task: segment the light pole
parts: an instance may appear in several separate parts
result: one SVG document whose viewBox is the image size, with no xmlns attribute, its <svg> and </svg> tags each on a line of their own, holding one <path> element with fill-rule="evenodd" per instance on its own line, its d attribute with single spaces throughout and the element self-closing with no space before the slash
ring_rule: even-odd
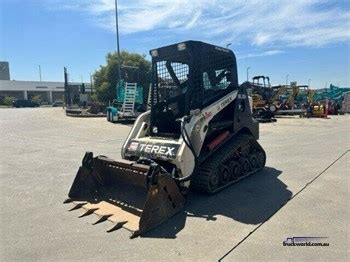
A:
<svg viewBox="0 0 350 262">
<path fill-rule="evenodd" d="M 288 77 L 291 75 L 287 74 L 286 77 L 286 87 L 288 87 Z"/>
<path fill-rule="evenodd" d="M 249 81 L 249 71 L 250 67 L 247 67 L 247 81 Z"/>
<path fill-rule="evenodd" d="M 226 43 L 226 48 L 227 48 L 233 43 L 228 43 L 227 45 Z"/>
<path fill-rule="evenodd" d="M 93 82 L 92 77 L 93 79 L 91 72 L 90 74 L 90 92 L 92 95 L 93 91 Z"/>
<path fill-rule="evenodd" d="M 310 88 L 310 85 L 311 79 L 308 79 L 308 88 Z"/>
<path fill-rule="evenodd" d="M 42 80 L 41 69 L 41 65 L 37 66 L 39 67 L 39 77 L 41 83 Z"/>
<path fill-rule="evenodd" d="M 117 60 L 118 74 L 118 81 L 122 80 L 121 79 L 121 75 L 120 58 L 120 52 L 119 41 L 119 37 L 118 20 L 118 5 L 117 0 L 115 0 L 115 5 L 116 21 L 116 28 L 117 44 L 117 58 L 118 62 Z"/>
</svg>

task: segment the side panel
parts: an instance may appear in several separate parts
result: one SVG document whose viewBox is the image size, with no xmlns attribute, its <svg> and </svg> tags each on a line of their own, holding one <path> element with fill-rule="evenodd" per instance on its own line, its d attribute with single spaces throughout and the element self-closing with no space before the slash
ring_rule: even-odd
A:
<svg viewBox="0 0 350 262">
<path fill-rule="evenodd" d="M 257 141 L 259 138 L 259 124 L 252 116 L 249 98 L 247 91 L 250 87 L 249 83 L 246 82 L 241 85 L 240 84 L 239 91 L 237 97 L 235 101 L 234 124 L 234 133 L 237 133 L 243 130 L 245 130 L 252 134 Z"/>
<path fill-rule="evenodd" d="M 207 107 L 203 109 L 196 115 L 192 116 L 190 123 L 186 125 L 186 129 L 188 134 L 190 134 L 192 143 L 197 154 L 198 157 L 201 150 L 208 131 L 209 122 L 227 106 L 235 100 L 237 96 L 238 90 L 234 90 L 214 103 Z"/>
</svg>

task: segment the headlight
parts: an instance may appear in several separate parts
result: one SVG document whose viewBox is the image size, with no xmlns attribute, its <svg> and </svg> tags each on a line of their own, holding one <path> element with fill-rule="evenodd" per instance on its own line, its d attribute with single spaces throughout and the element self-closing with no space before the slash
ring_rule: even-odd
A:
<svg viewBox="0 0 350 262">
<path fill-rule="evenodd" d="M 154 49 L 156 50 L 152 50 L 151 53 L 152 58 L 153 57 L 157 57 L 158 55 L 158 50 Z"/>
<path fill-rule="evenodd" d="M 177 47 L 178 51 L 182 51 L 186 49 L 186 44 L 185 43 L 181 43 L 177 45 Z"/>
</svg>

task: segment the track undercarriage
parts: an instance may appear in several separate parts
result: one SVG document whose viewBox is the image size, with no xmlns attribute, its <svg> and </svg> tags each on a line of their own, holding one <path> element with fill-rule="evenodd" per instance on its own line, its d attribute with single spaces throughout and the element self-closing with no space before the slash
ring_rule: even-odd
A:
<svg viewBox="0 0 350 262">
<path fill-rule="evenodd" d="M 262 148 L 254 138 L 248 135 L 237 135 L 228 142 L 223 147 L 219 149 L 217 153 L 207 159 L 199 168 L 192 181 L 192 188 L 197 191 L 204 192 L 212 194 L 217 192 L 262 169 L 265 165 L 266 157 L 264 150 Z"/>
</svg>

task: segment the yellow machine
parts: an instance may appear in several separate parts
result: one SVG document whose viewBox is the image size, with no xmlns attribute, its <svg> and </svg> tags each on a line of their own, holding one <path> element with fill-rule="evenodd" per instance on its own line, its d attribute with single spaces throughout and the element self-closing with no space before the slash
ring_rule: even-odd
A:
<svg viewBox="0 0 350 262">
<path fill-rule="evenodd" d="M 299 91 L 299 86 L 292 86 L 290 92 L 289 91 L 290 95 L 289 96 L 288 95 L 287 104 L 290 109 L 293 109 L 295 105 L 294 106 L 296 96 L 298 95 Z"/>
<path fill-rule="evenodd" d="M 327 101 L 314 102 L 315 90 L 309 89 L 307 89 L 307 100 L 308 104 L 307 108 L 306 117 L 312 117 L 327 118 L 327 112 L 328 110 L 327 105 Z"/>
<path fill-rule="evenodd" d="M 307 118 L 312 117 L 327 118 L 327 111 L 328 111 L 326 103 L 322 103 L 318 102 L 319 103 L 312 103 L 309 107 L 306 114 Z"/>
<path fill-rule="evenodd" d="M 291 86 L 281 86 L 277 95 L 275 98 L 275 102 L 278 103 L 278 110 L 276 111 L 276 115 L 297 115 L 302 116 L 306 113 L 305 104 L 307 104 L 307 101 L 304 102 L 298 101 L 297 97 L 300 96 L 306 96 L 307 92 L 307 87 L 309 86 L 301 85 L 297 85 L 295 84 Z M 285 99 L 280 99 L 281 96 L 285 97 L 283 98 Z M 306 100 L 308 99 L 303 99 Z"/>
<path fill-rule="evenodd" d="M 267 103 L 265 99 L 263 99 L 263 97 L 261 95 L 257 94 L 252 94 L 253 106 L 253 108 L 264 107 L 266 104 Z"/>
<path fill-rule="evenodd" d="M 271 98 L 273 97 L 275 91 L 270 84 L 270 80 L 268 76 L 253 76 L 252 93 L 252 98 L 253 104 L 252 102 L 253 115 L 254 119 L 260 122 L 274 122 L 277 120 L 273 118 L 276 107 L 272 102 Z M 260 79 L 264 80 L 261 84 L 260 81 L 259 83 Z"/>
</svg>

